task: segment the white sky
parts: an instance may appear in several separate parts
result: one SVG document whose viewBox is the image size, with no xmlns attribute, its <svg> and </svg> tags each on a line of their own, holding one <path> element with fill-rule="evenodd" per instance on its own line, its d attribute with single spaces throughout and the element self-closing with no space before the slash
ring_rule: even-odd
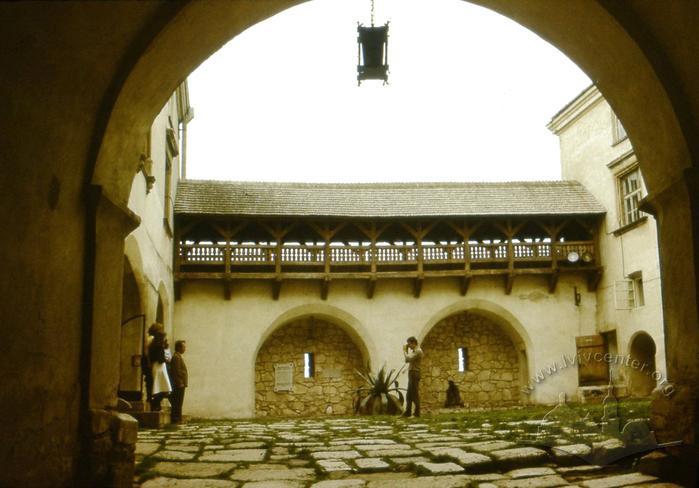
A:
<svg viewBox="0 0 699 488">
<path fill-rule="evenodd" d="M 553 115 L 591 83 L 583 72 L 554 47 L 512 21 L 493 12 L 460 0 L 376 0 L 376 25 L 389 20 L 389 86 L 376 80 L 356 84 L 356 22 L 370 23 L 369 0 L 315 0 L 290 9 L 241 33 L 190 75 L 190 99 L 196 113 L 188 132 L 187 176 L 191 178 L 248 181 L 367 182 L 418 181 L 499 181 L 560 179 L 558 139 L 544 127 Z"/>
</svg>

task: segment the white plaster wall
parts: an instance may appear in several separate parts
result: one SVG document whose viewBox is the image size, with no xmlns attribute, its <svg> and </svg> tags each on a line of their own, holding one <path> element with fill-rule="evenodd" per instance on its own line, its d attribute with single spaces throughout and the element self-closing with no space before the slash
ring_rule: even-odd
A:
<svg viewBox="0 0 699 488">
<path fill-rule="evenodd" d="M 559 132 L 563 178 L 580 181 L 608 211 L 600 232 L 600 254 L 605 270 L 597 292 L 598 305 L 597 328 L 599 332 L 616 331 L 619 354 L 629 355 L 631 337 L 641 331 L 648 333 L 656 343 L 656 368 L 665 376 L 665 356 L 662 302 L 656 219 L 649 215 L 647 221 L 618 236 L 614 236 L 612 232 L 620 227 L 619 209 L 616 182 L 617 173 L 629 164 L 622 163 L 609 169 L 608 164 L 633 151 L 629 138 L 613 145 L 613 112 L 606 100 L 597 94 L 580 113 L 576 119 Z M 631 310 L 618 310 L 615 301 L 615 282 L 637 271 L 642 271 L 645 305 Z M 635 162 L 635 156 L 631 156 L 628 162 Z M 621 383 L 625 382 L 627 378 L 621 377 Z"/>
<path fill-rule="evenodd" d="M 271 283 L 256 281 L 236 282 L 230 302 L 223 299 L 223 284 L 211 281 L 184 282 L 182 288 L 182 299 L 175 304 L 175 329 L 179 337 L 188 341 L 186 357 L 190 378 L 185 408 L 187 414 L 204 417 L 248 417 L 254 415 L 254 367 L 257 351 L 272 331 L 295 317 L 313 315 L 338 323 L 350 333 L 375 370 L 385 363 L 388 368 L 399 368 L 403 363 L 402 346 L 409 335 L 416 335 L 421 341 L 433 325 L 450 314 L 465 310 L 482 311 L 515 329 L 527 355 L 529 376 L 552 365 L 562 366 L 564 354 L 571 358 L 575 353 L 575 336 L 594 333 L 595 327 L 595 294 L 587 292 L 583 276 L 562 276 L 555 294 L 547 293 L 547 281 L 542 277 L 517 277 L 510 295 L 505 295 L 503 278 L 474 278 L 466 297 L 460 296 L 456 280 L 436 279 L 426 281 L 420 298 L 413 298 L 411 280 L 379 280 L 374 298 L 366 299 L 366 283 L 359 281 L 333 281 L 326 301 L 321 300 L 319 282 L 284 281 L 279 301 L 271 299 Z M 573 366 L 546 376 L 534 389 L 531 396 L 532 401 L 554 403 L 562 391 L 573 397 L 577 387 L 577 372 Z M 582 291 L 582 303 L 574 306 L 573 286 Z"/>
<path fill-rule="evenodd" d="M 174 124 L 177 119 L 177 108 L 174 95 L 165 105 L 154 121 L 151 130 L 151 158 L 153 162 L 152 173 L 156 180 L 151 192 L 147 192 L 145 175 L 141 172 L 137 173 L 134 178 L 129 200 L 128 207 L 141 218 L 141 225 L 126 238 L 125 253 L 130 260 L 138 281 L 142 299 L 143 311 L 146 315 L 146 328 L 155 320 L 159 297 L 163 302 L 164 324 L 172 345 L 175 339 L 176 332 L 173 328 L 174 289 L 172 272 L 173 250 L 172 236 L 163 221 L 165 205 L 166 130 L 169 126 L 168 117 L 172 118 Z M 179 159 L 173 158 L 173 181 L 178 173 Z"/>
</svg>

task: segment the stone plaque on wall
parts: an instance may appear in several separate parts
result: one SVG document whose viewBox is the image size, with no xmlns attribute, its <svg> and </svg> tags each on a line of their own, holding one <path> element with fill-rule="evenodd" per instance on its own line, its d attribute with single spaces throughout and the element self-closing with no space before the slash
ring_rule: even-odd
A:
<svg viewBox="0 0 699 488">
<path fill-rule="evenodd" d="M 287 391 L 291 391 L 293 387 L 293 383 L 294 363 L 274 363 L 275 377 L 274 392 Z"/>
<path fill-rule="evenodd" d="M 329 379 L 340 379 L 342 376 L 342 370 L 339 368 L 328 367 L 323 369 L 322 374 L 323 377 Z"/>
</svg>

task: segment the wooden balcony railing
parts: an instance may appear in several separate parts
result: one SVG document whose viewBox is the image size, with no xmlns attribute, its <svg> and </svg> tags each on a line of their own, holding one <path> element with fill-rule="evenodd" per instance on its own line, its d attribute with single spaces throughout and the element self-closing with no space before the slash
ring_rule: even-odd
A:
<svg viewBox="0 0 699 488">
<path fill-rule="evenodd" d="M 329 255 L 329 266 L 334 267 L 369 267 L 373 264 L 385 268 L 396 266 L 415 266 L 421 263 L 426 266 L 441 265 L 491 265 L 505 264 L 541 266 L 556 261 L 567 261 L 571 252 L 575 252 L 582 259 L 577 265 L 595 265 L 597 260 L 593 241 L 574 241 L 576 242 L 534 243 L 496 243 L 460 244 L 384 245 L 361 245 L 285 244 L 280 246 L 265 244 L 180 244 L 178 256 L 179 271 L 183 272 L 205 266 L 211 271 L 224 271 L 225 264 L 229 261 L 231 270 L 243 272 L 250 267 L 273 267 L 280 265 L 286 271 L 292 271 L 294 267 L 302 266 L 307 269 L 317 267 L 322 270 L 326 263 L 326 251 Z"/>
</svg>

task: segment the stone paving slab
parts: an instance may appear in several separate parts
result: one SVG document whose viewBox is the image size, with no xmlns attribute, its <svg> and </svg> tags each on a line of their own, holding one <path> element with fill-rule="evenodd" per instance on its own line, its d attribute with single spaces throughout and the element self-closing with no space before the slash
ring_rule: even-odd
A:
<svg viewBox="0 0 699 488">
<path fill-rule="evenodd" d="M 193 460 L 197 456 L 193 453 L 182 452 L 178 451 L 165 450 L 155 453 L 152 457 L 155 459 L 170 461 L 186 461 Z"/>
<path fill-rule="evenodd" d="M 534 467 L 532 468 L 522 468 L 513 470 L 506 473 L 506 475 L 513 479 L 517 479 L 533 477 L 540 476 L 555 475 L 556 473 L 554 470 L 548 467 Z"/>
<path fill-rule="evenodd" d="M 425 462 L 419 462 L 414 464 L 419 468 L 421 468 L 433 474 L 437 474 L 454 473 L 463 472 L 464 468 L 456 463 L 450 462 L 441 463 Z"/>
<path fill-rule="evenodd" d="M 483 454 L 463 451 L 463 449 L 455 448 L 434 448 L 428 451 L 435 456 L 445 456 L 454 460 L 470 471 L 487 469 L 493 465 L 493 460 L 489 457 Z"/>
<path fill-rule="evenodd" d="M 353 447 L 349 445 L 337 445 L 333 446 L 323 445 L 318 446 L 312 446 L 303 449 L 312 453 L 322 451 L 348 451 L 353 450 Z"/>
<path fill-rule="evenodd" d="M 573 444 L 571 445 L 561 445 L 553 447 L 551 451 L 553 456 L 557 463 L 562 464 L 581 464 L 586 463 L 586 459 L 590 459 L 592 448 L 585 444 Z"/>
<path fill-rule="evenodd" d="M 404 456 L 409 457 L 422 455 L 425 453 L 421 450 L 417 449 L 395 449 L 397 450 L 389 449 L 379 451 L 382 457 L 400 457 Z M 376 453 L 376 451 L 373 452 Z"/>
<path fill-rule="evenodd" d="M 364 451 L 372 451 L 391 450 L 406 449 L 410 449 L 413 447 L 408 444 L 399 444 L 396 443 L 392 444 L 370 444 L 358 446 L 357 448 Z"/>
<path fill-rule="evenodd" d="M 347 444 L 354 445 L 386 445 L 390 444 L 395 445 L 397 444 L 395 440 L 390 439 L 372 438 L 349 438 L 342 440 L 334 440 L 329 442 L 330 446 Z"/>
<path fill-rule="evenodd" d="M 248 449 L 265 448 L 267 443 L 256 441 L 244 441 L 242 442 L 235 442 L 227 445 L 226 448 L 229 449 Z"/>
<path fill-rule="evenodd" d="M 364 480 L 354 479 L 350 480 L 349 479 L 345 480 L 327 480 L 312 484 L 310 488 L 361 488 L 365 486 L 367 482 Z"/>
<path fill-rule="evenodd" d="M 466 449 L 475 451 L 483 453 L 488 453 L 494 451 L 498 451 L 508 449 L 517 445 L 512 442 L 500 440 L 488 440 L 490 441 L 485 441 L 473 443 L 469 443 L 464 446 Z"/>
<path fill-rule="evenodd" d="M 241 488 L 303 488 L 307 485 L 302 482 L 295 481 L 281 480 L 275 481 L 262 481 L 248 482 L 243 484 Z"/>
<path fill-rule="evenodd" d="M 493 451 L 489 452 L 490 455 L 503 466 L 515 467 L 522 466 L 532 466 L 538 463 L 542 463 L 547 461 L 548 457 L 546 452 L 540 449 L 531 447 L 518 447 L 520 448 L 515 448 Z"/>
<path fill-rule="evenodd" d="M 217 463 L 195 462 L 158 462 L 152 469 L 153 472 L 166 476 L 173 476 L 195 478 L 205 478 L 219 476 L 232 470 L 238 466 L 232 463 Z"/>
<path fill-rule="evenodd" d="M 147 456 L 152 454 L 161 448 L 161 443 L 147 442 L 136 442 L 135 454 Z"/>
<path fill-rule="evenodd" d="M 380 458 L 359 458 L 354 460 L 355 464 L 358 469 L 365 471 L 371 471 L 386 470 L 390 468 L 389 464 Z"/>
<path fill-rule="evenodd" d="M 165 448 L 170 451 L 177 451 L 190 453 L 194 453 L 199 452 L 201 446 L 197 445 L 171 445 L 168 443 Z"/>
<path fill-rule="evenodd" d="M 157 477 L 141 484 L 141 488 L 235 488 L 239 486 L 236 482 L 224 480 L 200 479 L 182 479 L 162 477 Z"/>
<path fill-rule="evenodd" d="M 459 488 L 468 487 L 470 482 L 468 475 L 443 475 L 441 476 L 425 476 L 409 479 L 401 479 L 399 483 L 394 480 L 382 480 L 372 481 L 368 483 L 367 488 L 396 488 L 398 485 L 401 488 Z"/>
<path fill-rule="evenodd" d="M 315 477 L 315 470 L 310 468 L 288 468 L 282 465 L 277 465 L 280 469 L 249 469 L 251 468 L 236 469 L 231 475 L 229 479 L 239 481 L 265 481 L 282 480 L 305 481 L 312 481 Z"/>
<path fill-rule="evenodd" d="M 586 488 L 614 488 L 634 485 L 656 481 L 656 477 L 639 473 L 628 473 L 630 474 L 625 474 L 589 480 L 581 482 L 580 485 Z"/>
<path fill-rule="evenodd" d="M 212 453 L 206 453 L 199 457 L 199 460 L 206 462 L 258 462 L 263 461 L 266 455 L 267 451 L 266 449 L 239 449 L 237 450 L 226 450 L 216 451 Z"/>
<path fill-rule="evenodd" d="M 548 475 L 550 476 L 534 477 L 519 479 L 505 480 L 495 481 L 494 484 L 499 487 L 504 488 L 547 488 L 563 486 L 569 486 L 569 483 L 565 479 L 558 475 Z"/>
<path fill-rule="evenodd" d="M 334 451 L 322 451 L 312 452 L 311 455 L 314 459 L 318 460 L 329 459 L 354 459 L 363 456 L 358 452 L 354 450 L 336 450 Z"/>
<path fill-rule="evenodd" d="M 430 460 L 424 456 L 409 456 L 407 457 L 393 457 L 389 460 L 394 464 L 400 465 L 405 464 L 412 464 L 420 462 L 427 462 Z"/>
<path fill-rule="evenodd" d="M 330 473 L 345 471 L 350 472 L 353 470 L 345 461 L 334 459 L 322 459 L 317 462 L 318 466 L 320 467 L 323 472 Z"/>
</svg>

